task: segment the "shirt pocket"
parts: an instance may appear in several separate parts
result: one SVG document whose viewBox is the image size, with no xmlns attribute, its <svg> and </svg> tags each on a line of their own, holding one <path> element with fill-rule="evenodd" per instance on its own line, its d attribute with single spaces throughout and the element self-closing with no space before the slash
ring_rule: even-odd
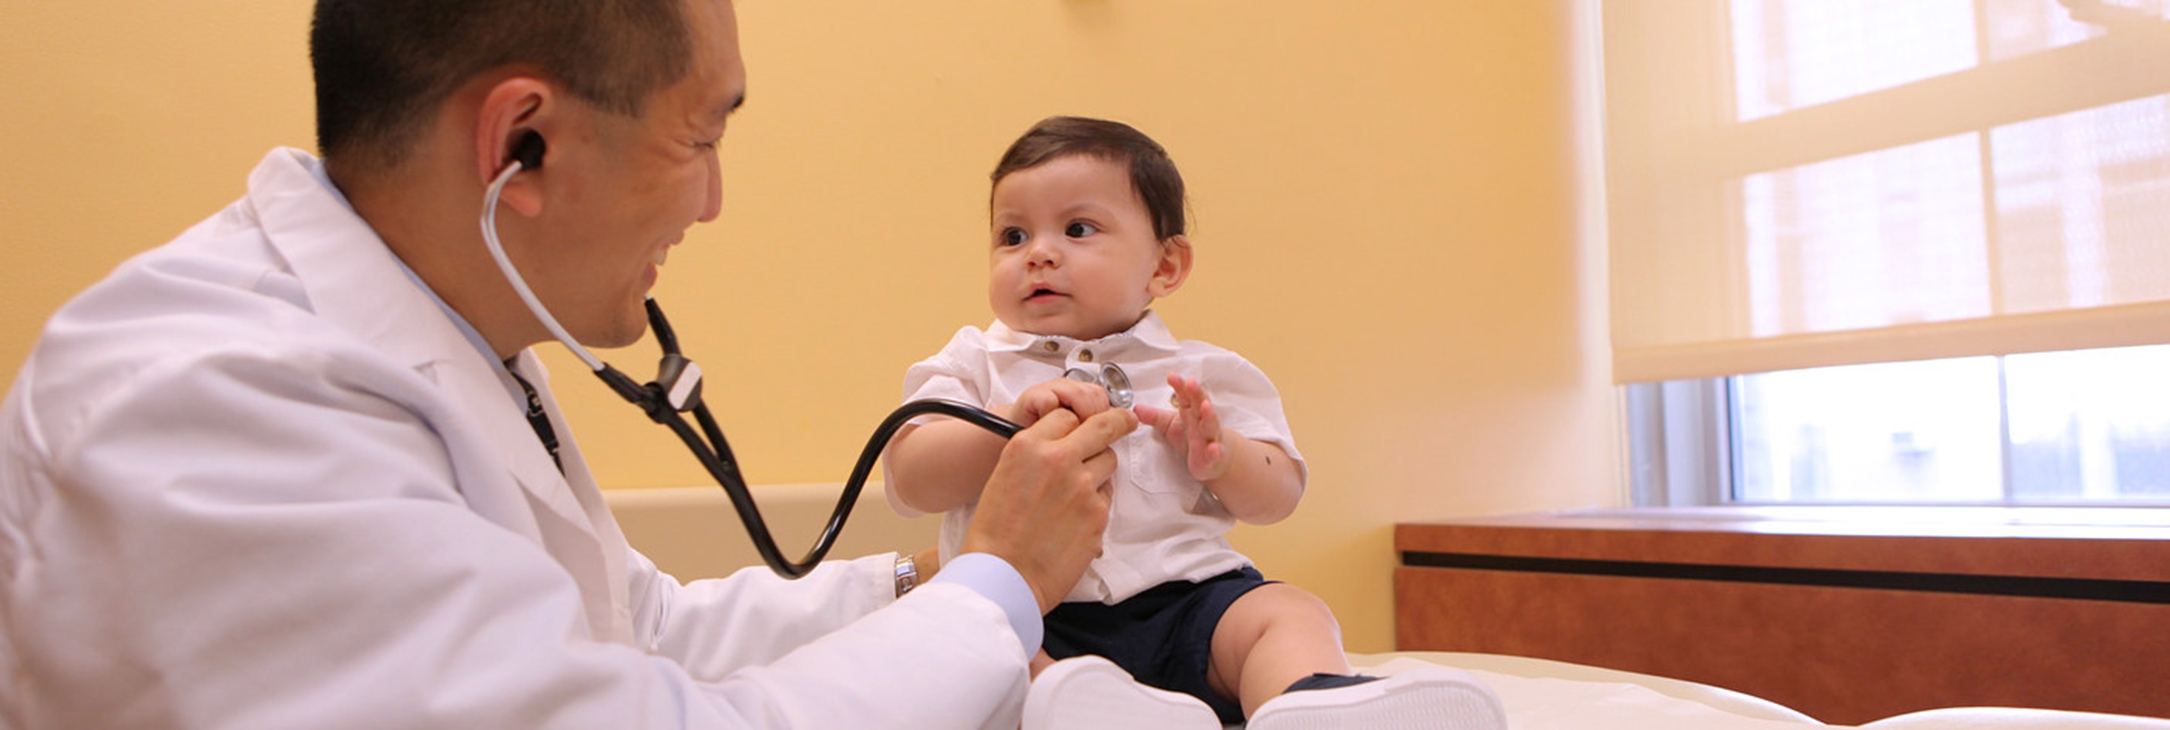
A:
<svg viewBox="0 0 2170 730">
<path fill-rule="evenodd" d="M 1183 458 L 1162 440 L 1159 434 L 1149 429 L 1141 429 L 1117 443 L 1118 468 L 1131 487 L 1143 493 L 1165 497 L 1177 497 L 1194 494 L 1203 486 L 1191 477 Z"/>
</svg>

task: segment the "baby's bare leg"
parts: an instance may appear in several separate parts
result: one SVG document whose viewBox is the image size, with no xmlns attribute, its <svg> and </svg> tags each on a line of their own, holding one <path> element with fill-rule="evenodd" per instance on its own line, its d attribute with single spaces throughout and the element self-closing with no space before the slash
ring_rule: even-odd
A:
<svg viewBox="0 0 2170 730">
<path fill-rule="evenodd" d="M 1351 674 L 1343 649 L 1338 623 L 1325 603 L 1308 592 L 1287 584 L 1270 584 L 1249 591 L 1235 601 L 1223 615 L 1212 638 L 1208 680 L 1217 693 L 1237 699 L 1247 718 L 1262 704 L 1283 692 L 1291 683 L 1315 673 Z"/>
</svg>

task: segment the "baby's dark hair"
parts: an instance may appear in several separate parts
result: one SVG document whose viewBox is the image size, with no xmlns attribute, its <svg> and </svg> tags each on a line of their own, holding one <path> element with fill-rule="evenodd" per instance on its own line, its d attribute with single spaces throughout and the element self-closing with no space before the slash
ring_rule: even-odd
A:
<svg viewBox="0 0 2170 730">
<path fill-rule="evenodd" d="M 1127 164 L 1133 189 L 1145 204 L 1157 241 L 1186 233 L 1185 185 L 1164 147 L 1126 123 L 1082 117 L 1056 116 L 1039 121 L 1008 148 L 991 174 L 991 183 L 998 183 L 1011 173 L 1032 168 L 1064 156 L 1087 155 L 1109 161 Z"/>
</svg>

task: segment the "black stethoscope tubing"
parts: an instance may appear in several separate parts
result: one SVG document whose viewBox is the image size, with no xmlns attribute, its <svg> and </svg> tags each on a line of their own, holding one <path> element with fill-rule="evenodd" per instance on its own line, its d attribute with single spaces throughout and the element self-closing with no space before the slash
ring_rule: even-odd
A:
<svg viewBox="0 0 2170 730">
<path fill-rule="evenodd" d="M 787 578 L 800 578 L 817 566 L 832 548 L 886 444 L 905 423 L 921 415 L 937 414 L 958 418 L 1007 439 L 1023 428 L 986 410 L 948 400 L 928 399 L 911 401 L 892 411 L 875 429 L 863 449 L 819 537 L 799 561 L 786 560 L 764 520 L 719 425 L 700 396 L 698 382 L 688 387 L 689 395 L 675 406 L 669 394 L 678 388 L 677 377 L 699 377 L 698 370 L 680 353 L 675 336 L 659 305 L 650 297 L 645 304 L 652 332 L 664 353 L 658 368 L 659 380 L 639 385 L 606 363 L 593 372 L 622 397 L 643 409 L 652 420 L 671 429 L 726 492 L 758 553 L 772 570 Z M 699 425 L 698 431 L 681 415 L 684 411 L 693 413 Z"/>
<path fill-rule="evenodd" d="M 915 417 L 932 414 L 956 417 L 1008 440 L 1023 428 L 986 410 L 953 401 L 930 399 L 910 401 L 891 412 L 872 433 L 823 529 L 806 555 L 797 561 L 786 560 L 761 515 L 721 429 L 700 396 L 702 374 L 698 366 L 681 354 L 676 336 L 659 306 L 651 296 L 643 301 L 651 329 L 663 353 L 656 380 L 641 385 L 593 355 L 569 335 L 534 294 L 506 254 L 496 232 L 495 214 L 502 189 L 517 172 L 540 165 L 545 150 L 540 134 L 530 133 L 523 138 L 512 160 L 486 188 L 479 224 L 489 253 L 520 299 L 550 333 L 622 398 L 642 408 L 652 421 L 670 427 L 727 494 L 763 561 L 778 574 L 795 580 L 817 566 L 832 548 L 884 448 L 898 429 Z M 1098 373 L 1075 367 L 1063 376 L 1099 385 L 1107 390 L 1111 406 L 1128 408 L 1132 397 L 1130 380 L 1120 367 L 1106 362 Z M 686 422 L 682 412 L 692 412 L 700 429 Z"/>
<path fill-rule="evenodd" d="M 644 301 L 651 328 L 663 353 L 656 380 L 642 385 L 598 359 L 569 335 L 534 294 L 504 251 L 496 230 L 495 215 L 502 189 L 518 171 L 540 166 L 545 147 L 539 134 L 526 135 L 511 161 L 486 188 L 479 224 L 489 253 L 517 295 L 545 329 L 620 396 L 642 408 L 652 420 L 673 430 L 726 492 L 762 559 L 774 572 L 793 580 L 810 572 L 831 550 L 887 440 L 909 419 L 928 413 L 954 416 L 1009 439 L 1022 427 L 984 410 L 951 401 L 927 400 L 910 402 L 892 412 L 872 435 L 824 528 L 805 557 L 795 562 L 784 558 L 757 507 L 718 424 L 700 398 L 701 370 L 681 354 L 675 334 L 652 296 Z M 679 413 L 692 411 L 701 428 L 697 432 Z"/>
</svg>

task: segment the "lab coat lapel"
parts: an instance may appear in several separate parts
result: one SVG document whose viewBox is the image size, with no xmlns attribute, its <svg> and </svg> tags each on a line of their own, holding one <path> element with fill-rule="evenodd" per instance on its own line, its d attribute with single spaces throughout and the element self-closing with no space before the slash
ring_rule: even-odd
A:
<svg viewBox="0 0 2170 730">
<path fill-rule="evenodd" d="M 542 394 L 563 443 L 567 474 L 577 474 L 577 486 L 560 473 L 512 395 L 517 389 L 499 367 L 476 349 L 429 295 L 417 286 L 370 227 L 329 191 L 303 163 L 305 153 L 284 148 L 272 152 L 251 176 L 249 199 L 272 246 L 290 263 L 317 315 L 359 336 L 373 347 L 432 381 L 453 406 L 447 417 L 472 424 L 505 471 L 493 473 L 486 467 L 473 475 L 460 463 L 460 490 L 473 509 L 501 525 L 538 540 L 576 580 L 595 637 L 630 639 L 629 620 L 625 618 L 624 538 L 601 505 L 599 493 L 590 501 L 579 495 L 597 489 L 556 410 L 532 353 L 522 353 L 523 370 Z M 504 484 L 508 472 L 517 489 Z"/>
<path fill-rule="evenodd" d="M 549 386 L 549 375 L 533 351 L 521 352 L 513 363 L 520 373 L 529 379 L 543 402 L 546 414 L 559 437 L 563 483 L 568 487 L 558 493 L 573 496 L 585 520 L 586 534 L 599 544 L 604 561 L 592 577 L 601 579 L 600 585 L 592 584 L 591 576 L 580 576 L 584 594 L 608 597 L 607 610 L 597 614 L 591 605 L 591 621 L 609 620 L 608 634 L 626 643 L 632 643 L 628 566 L 625 558 L 631 549 L 603 498 L 576 440 L 570 437 L 570 430 Z"/>
<path fill-rule="evenodd" d="M 555 409 L 542 370 L 531 352 L 523 352 L 515 361 L 545 402 L 560 441 L 566 471 L 561 473 L 523 413 L 510 398 L 506 375 L 477 356 L 476 366 L 449 368 L 439 375 L 447 396 L 459 402 L 461 410 L 475 414 L 523 495 L 535 526 L 532 534 L 567 571 L 579 587 L 583 606 L 594 638 L 631 643 L 630 622 L 625 616 L 624 541 L 612 522 L 609 535 L 599 533 L 595 518 L 578 494 L 595 488 L 571 436 Z M 567 475 L 577 475 L 583 484 L 570 482 Z M 472 353 L 462 338 L 462 347 Z"/>
</svg>

